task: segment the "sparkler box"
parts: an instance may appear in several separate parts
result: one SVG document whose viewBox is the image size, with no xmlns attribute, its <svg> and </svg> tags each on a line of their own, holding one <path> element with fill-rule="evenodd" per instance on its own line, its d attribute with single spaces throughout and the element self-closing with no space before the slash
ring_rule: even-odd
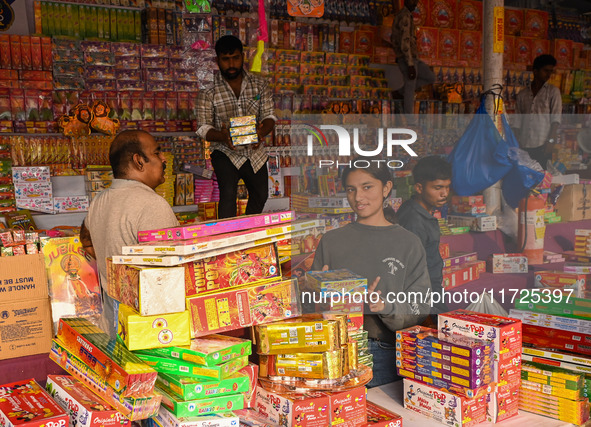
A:
<svg viewBox="0 0 591 427">
<path fill-rule="evenodd" d="M 234 409 L 238 410 L 243 408 L 244 402 L 244 396 L 241 394 L 235 394 L 211 397 L 204 399 L 183 401 L 178 399 L 161 389 L 157 389 L 157 392 L 162 395 L 162 405 L 178 418 L 193 417 L 201 415 L 212 414 L 229 411 Z"/>
<path fill-rule="evenodd" d="M 69 426 L 74 427 L 78 426 L 83 427 L 129 427 L 132 423 L 126 419 L 110 405 L 93 393 L 79 381 L 72 376 L 58 375 L 49 375 L 47 379 L 46 388 L 53 398 L 70 416 L 70 421 Z"/>
<path fill-rule="evenodd" d="M 170 359 L 163 357 L 159 357 L 136 352 L 137 356 L 160 373 L 185 376 L 190 377 L 195 377 L 218 380 L 222 380 L 237 372 L 248 364 L 248 357 L 244 356 L 229 361 L 223 364 L 208 367 L 194 364 L 176 359 Z"/>
<path fill-rule="evenodd" d="M 191 340 L 190 346 L 178 347 L 174 346 L 143 351 L 144 354 L 174 358 L 201 365 L 210 366 L 218 365 L 239 357 L 251 355 L 252 351 L 252 341 L 224 335 L 213 334 Z"/>
<path fill-rule="evenodd" d="M 65 411 L 53 400 L 47 392 L 36 383 L 34 379 L 28 379 L 22 381 L 6 384 L 0 386 L 0 424 L 4 427 L 16 427 L 20 426 L 33 427 L 43 427 L 47 426 L 58 427 L 64 427 L 69 423 L 69 418 Z"/>
<path fill-rule="evenodd" d="M 156 383 L 159 388 L 178 396 L 184 400 L 202 399 L 214 396 L 248 392 L 250 388 L 250 380 L 247 375 L 239 373 L 235 373 L 222 380 L 213 380 L 160 373 Z"/>
<path fill-rule="evenodd" d="M 155 418 L 159 426 L 164 427 L 236 427 L 239 425 L 240 421 L 237 415 L 232 412 L 225 412 L 208 415 L 204 415 L 195 417 L 183 418 L 178 418 L 162 405 Z"/>
</svg>

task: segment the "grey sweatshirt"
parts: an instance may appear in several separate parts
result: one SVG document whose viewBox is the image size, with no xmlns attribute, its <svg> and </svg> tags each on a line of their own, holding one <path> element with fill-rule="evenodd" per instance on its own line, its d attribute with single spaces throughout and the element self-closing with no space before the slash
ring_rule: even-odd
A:
<svg viewBox="0 0 591 427">
<path fill-rule="evenodd" d="M 395 343 L 395 331 L 421 323 L 429 313 L 430 305 L 417 298 L 416 304 L 409 300 L 409 292 L 425 295 L 430 288 L 430 283 L 424 248 L 417 236 L 398 225 L 383 226 L 370 226 L 357 223 L 353 223 L 344 227 L 330 231 L 322 238 L 317 249 L 311 270 L 317 271 L 327 264 L 330 270 L 345 268 L 368 279 L 368 286 L 372 284 L 376 277 L 381 277 L 376 289 L 380 290 L 382 298 L 386 301 L 385 307 L 380 313 L 372 314 L 365 306 L 364 327 L 369 333 L 369 337 L 391 343 Z M 402 293 L 407 299 L 403 302 L 398 302 Z M 387 297 L 388 292 L 395 298 L 388 302 Z"/>
</svg>

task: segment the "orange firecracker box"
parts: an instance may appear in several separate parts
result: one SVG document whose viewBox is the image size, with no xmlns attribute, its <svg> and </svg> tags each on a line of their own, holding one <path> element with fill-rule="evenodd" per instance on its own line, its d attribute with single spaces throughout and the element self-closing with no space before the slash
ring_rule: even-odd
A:
<svg viewBox="0 0 591 427">
<path fill-rule="evenodd" d="M 228 288 L 242 287 L 256 283 L 262 284 L 273 280 L 277 281 L 280 274 L 276 244 L 271 244 L 260 246 L 211 257 L 201 260 L 186 264 L 185 273 L 185 291 L 187 297 Z"/>
<path fill-rule="evenodd" d="M 202 336 L 276 321 L 298 316 L 300 311 L 296 298 L 299 293 L 296 280 L 286 280 L 280 282 L 251 286 L 235 290 L 221 291 L 211 295 L 200 295 L 187 299 L 187 306 L 190 311 L 191 318 L 192 334 L 195 338 Z"/>
<path fill-rule="evenodd" d="M 375 42 L 375 35 L 374 31 L 370 30 L 356 30 L 354 33 L 354 53 L 362 55 L 373 55 L 373 50 Z"/>
<path fill-rule="evenodd" d="M 531 39 L 522 37 L 517 37 L 514 42 L 514 62 L 518 64 L 522 64 L 529 65 L 532 63 L 531 46 Z"/>
<path fill-rule="evenodd" d="M 538 56 L 544 54 L 548 54 L 550 51 L 550 41 L 548 40 L 534 38 L 530 39 L 531 45 L 531 53 L 532 61 Z"/>
<path fill-rule="evenodd" d="M 451 29 L 439 29 L 438 46 L 438 59 L 443 61 L 447 61 L 449 65 L 453 65 L 449 61 L 455 61 L 458 59 L 459 43 L 459 31 Z"/>
<path fill-rule="evenodd" d="M 34 379 L 27 379 L 22 381 L 6 384 L 0 386 L 0 424 L 4 427 L 66 427 L 69 422 L 69 418 L 66 413 Z"/>
<path fill-rule="evenodd" d="M 477 31 L 480 32 L 482 28 L 482 2 L 473 0 L 465 0 L 458 3 L 457 28 L 461 30 Z"/>
<path fill-rule="evenodd" d="M 416 28 L 418 28 L 426 25 L 431 26 L 428 22 L 431 0 L 425 0 L 418 2 L 417 7 L 413 10 L 412 14 L 414 23 Z M 404 6 L 404 0 L 399 0 L 398 5 L 398 10 L 401 10 Z"/>
<path fill-rule="evenodd" d="M 403 427 L 403 421 L 402 416 L 388 410 L 372 402 L 367 401 L 367 427 Z"/>
<path fill-rule="evenodd" d="M 457 3 L 453 0 L 431 0 L 429 7 L 429 14 L 428 25 L 432 27 L 450 29 L 456 28 Z"/>
<path fill-rule="evenodd" d="M 349 32 L 343 31 L 339 33 L 339 53 L 354 53 L 355 41 L 354 32 Z"/>
<path fill-rule="evenodd" d="M 570 40 L 558 39 L 554 39 L 552 46 L 552 55 L 557 59 L 557 68 L 571 68 L 573 61 L 573 42 Z"/>
<path fill-rule="evenodd" d="M 504 45 L 503 62 L 506 64 L 510 64 L 514 63 L 515 54 L 514 49 L 515 37 L 511 36 L 506 36 L 505 38 Z"/>
<path fill-rule="evenodd" d="M 522 32 L 522 36 L 535 38 L 548 39 L 548 30 L 549 16 L 548 12 L 538 10 L 530 9 L 525 10 L 524 27 Z"/>
<path fill-rule="evenodd" d="M 450 257 L 450 248 L 448 243 L 440 243 L 439 246 L 439 251 L 442 258 L 442 259 L 446 259 Z"/>
<path fill-rule="evenodd" d="M 504 33 L 507 35 L 520 35 L 524 27 L 524 9 L 519 9 L 505 8 L 504 13 L 504 19 L 505 17 L 504 26 Z"/>
<path fill-rule="evenodd" d="M 469 66 L 480 66 L 481 61 L 482 57 L 481 40 L 481 32 L 477 31 L 460 31 L 460 55 L 459 59 L 463 61 L 467 61 Z"/>
<path fill-rule="evenodd" d="M 438 49 L 438 29 L 436 28 L 422 27 L 417 30 L 417 48 L 419 57 L 432 59 L 436 57 Z"/>
</svg>

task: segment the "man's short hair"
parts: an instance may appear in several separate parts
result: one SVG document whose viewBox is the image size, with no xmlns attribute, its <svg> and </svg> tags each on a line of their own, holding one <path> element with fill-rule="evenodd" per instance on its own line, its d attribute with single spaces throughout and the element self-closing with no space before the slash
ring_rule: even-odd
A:
<svg viewBox="0 0 591 427">
<path fill-rule="evenodd" d="M 547 54 L 542 54 L 544 55 L 540 55 L 534 59 L 533 64 L 533 68 L 534 70 L 538 70 L 548 65 L 555 66 L 557 65 L 557 61 L 554 56 Z"/>
<path fill-rule="evenodd" d="M 241 54 L 243 51 L 243 45 L 241 41 L 236 37 L 231 35 L 222 36 L 216 43 L 215 48 L 216 55 L 219 56 L 223 54 L 230 54 L 238 50 Z"/>
<path fill-rule="evenodd" d="M 116 179 L 126 177 L 126 172 L 133 158 L 134 154 L 138 154 L 147 162 L 149 159 L 143 151 L 140 139 L 141 135 L 149 135 L 149 133 L 141 130 L 125 130 L 116 135 L 116 136 L 111 144 L 109 152 L 109 161 L 113 170 L 113 174 Z"/>
<path fill-rule="evenodd" d="M 450 180 L 452 176 L 452 171 L 451 164 L 441 157 L 436 155 L 421 158 L 414 168 L 412 173 L 415 183 L 425 184 L 425 183 L 438 180 Z"/>
</svg>

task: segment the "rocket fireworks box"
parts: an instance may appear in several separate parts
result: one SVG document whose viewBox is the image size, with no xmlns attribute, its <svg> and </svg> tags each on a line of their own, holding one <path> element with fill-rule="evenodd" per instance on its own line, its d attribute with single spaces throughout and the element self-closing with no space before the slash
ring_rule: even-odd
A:
<svg viewBox="0 0 591 427">
<path fill-rule="evenodd" d="M 407 409 L 420 414 L 444 424 L 451 426 L 461 425 L 467 427 L 478 424 L 486 420 L 487 405 L 486 396 L 482 396 L 471 399 L 455 395 L 428 385 L 405 378 L 403 381 L 404 385 L 403 395 L 404 407 Z"/>
<path fill-rule="evenodd" d="M 204 399 L 213 396 L 219 396 L 223 395 L 248 392 L 250 387 L 248 376 L 240 373 L 235 373 L 222 380 L 212 380 L 159 373 L 157 384 L 159 388 L 168 391 L 184 400 Z"/>
<path fill-rule="evenodd" d="M 176 359 L 172 359 L 144 354 L 137 352 L 137 356 L 150 366 L 160 373 L 193 377 L 197 377 L 209 379 L 220 380 L 225 379 L 248 364 L 248 357 L 244 356 L 231 360 L 220 365 L 216 365 L 208 367 L 194 364 Z"/>
<path fill-rule="evenodd" d="M 297 352 L 316 352 L 331 351 L 340 348 L 339 330 L 338 323 L 332 320 L 316 320 L 318 321 L 296 322 L 298 323 L 284 322 L 279 322 L 271 324 L 258 326 L 255 330 L 255 335 L 259 354 L 281 354 Z"/>
<path fill-rule="evenodd" d="M 87 259 L 87 255 L 78 236 L 49 238 L 41 238 L 41 249 L 45 259 L 45 264 L 49 281 L 49 286 L 52 305 L 53 318 L 55 325 L 62 317 L 81 317 L 98 318 L 102 311 L 101 293 L 94 262 Z"/>
<path fill-rule="evenodd" d="M 150 393 L 153 389 L 157 373 L 118 341 L 109 339 L 111 338 L 97 327 L 85 319 L 70 318 L 72 319 L 60 319 L 57 335 L 60 345 L 75 354 L 79 355 L 78 359 L 87 362 L 89 366 L 103 382 L 115 389 L 115 391 L 125 397 L 135 395 Z"/>
<path fill-rule="evenodd" d="M 211 397 L 204 399 L 183 401 L 176 398 L 162 390 L 157 388 L 157 392 L 162 395 L 162 405 L 178 418 L 191 417 L 202 415 L 210 414 L 242 409 L 244 404 L 244 398 L 242 394 L 235 394 Z"/>
<path fill-rule="evenodd" d="M 100 399 L 79 381 L 72 376 L 56 375 L 49 375 L 47 379 L 46 388 L 53 398 L 70 416 L 69 427 L 117 427 L 121 426 L 129 427 L 132 423 L 125 418 L 110 405 L 104 401 Z"/>
<path fill-rule="evenodd" d="M 218 365 L 239 357 L 251 355 L 252 349 L 252 341 L 223 335 L 213 334 L 191 340 L 190 346 L 178 347 L 174 346 L 143 351 L 144 354 L 160 355 L 166 357 L 179 359 L 200 365 L 211 366 Z"/>
<path fill-rule="evenodd" d="M 264 227 L 276 224 L 292 222 L 292 211 L 283 211 L 283 212 L 245 216 L 218 221 L 212 221 L 180 227 L 156 230 L 142 231 L 138 232 L 138 238 L 139 242 L 166 240 L 189 239 L 199 237 L 245 230 L 253 228 Z"/>
<path fill-rule="evenodd" d="M 296 317 L 301 313 L 296 296 L 299 295 L 296 281 L 285 280 L 280 282 L 261 285 L 256 285 L 234 290 L 222 291 L 212 295 L 201 295 L 193 297 L 187 299 L 187 305 L 191 313 L 192 333 L 194 337 L 198 337 L 240 328 Z"/>
<path fill-rule="evenodd" d="M 131 420 L 137 420 L 147 418 L 153 416 L 157 411 L 162 397 L 152 392 L 141 394 L 141 397 L 124 397 L 104 381 L 104 376 L 99 375 L 95 371 L 91 369 L 91 362 L 83 361 L 63 346 L 59 340 L 54 340 L 52 344 L 52 348 L 49 355 L 51 359 L 77 379 L 84 383 L 89 388 L 126 417 Z"/>
<path fill-rule="evenodd" d="M 487 270 L 492 273 L 528 273 L 528 260 L 526 256 L 522 254 L 491 254 L 487 261 Z"/>
<path fill-rule="evenodd" d="M 565 289 L 584 290 L 591 288 L 590 279 L 591 281 L 591 275 L 587 274 L 581 274 L 558 271 L 538 271 L 535 275 L 535 279 L 534 286 L 538 288 L 560 288 Z"/>
<path fill-rule="evenodd" d="M 270 244 L 237 251 L 212 257 L 186 264 L 186 277 L 185 284 L 187 297 L 228 288 L 240 287 L 256 283 L 260 284 L 275 280 L 280 276 L 280 272 L 276 244 Z"/>
<path fill-rule="evenodd" d="M 65 411 L 51 398 L 47 392 L 36 383 L 34 379 L 28 379 L 22 381 L 6 384 L 0 386 L 0 424 L 4 427 L 15 427 L 19 426 L 36 427 L 64 427 L 69 423 L 69 418 Z"/>
<path fill-rule="evenodd" d="M 403 423 L 402 416 L 388 410 L 372 402 L 368 401 L 366 402 L 367 418 L 367 427 L 402 427 Z"/>
<path fill-rule="evenodd" d="M 118 301 L 133 308 L 142 316 L 161 315 L 185 311 L 185 267 L 153 267 L 133 266 L 122 264 L 113 264 L 111 259 L 107 259 L 107 279 L 109 296 Z"/>
<path fill-rule="evenodd" d="M 236 427 L 240 425 L 240 420 L 235 412 L 223 412 L 219 413 L 186 418 L 178 418 L 162 405 L 155 418 L 158 424 L 162 427 Z"/>
<path fill-rule="evenodd" d="M 118 315 L 118 334 L 121 338 L 129 350 L 138 350 L 172 346 L 182 346 L 190 344 L 190 316 L 188 311 L 183 311 L 179 313 L 166 314 L 153 316 L 143 316 L 139 315 L 130 307 L 124 304 L 119 304 Z"/>
</svg>

